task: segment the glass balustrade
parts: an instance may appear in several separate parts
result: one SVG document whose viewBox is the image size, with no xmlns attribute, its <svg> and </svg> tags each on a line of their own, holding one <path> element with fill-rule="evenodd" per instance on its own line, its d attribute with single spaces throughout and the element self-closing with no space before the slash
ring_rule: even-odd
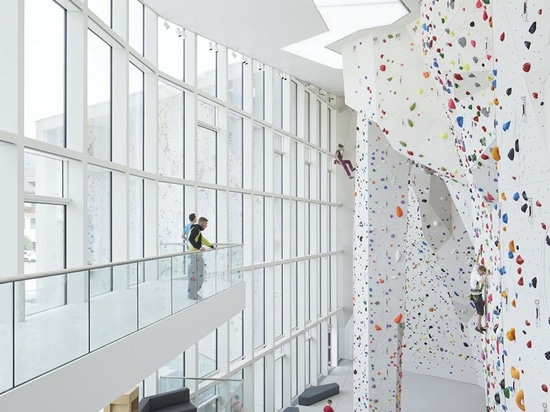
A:
<svg viewBox="0 0 550 412">
<path fill-rule="evenodd" d="M 184 252 L 182 247 L 178 250 L 172 248 L 172 254 L 123 262 L 55 272 L 0 279 L 0 394 L 102 347 L 225 290 L 243 281 L 242 266 L 242 245 L 219 245 L 216 249 L 203 252 Z M 60 293 L 65 297 L 63 302 L 58 302 Z"/>
</svg>

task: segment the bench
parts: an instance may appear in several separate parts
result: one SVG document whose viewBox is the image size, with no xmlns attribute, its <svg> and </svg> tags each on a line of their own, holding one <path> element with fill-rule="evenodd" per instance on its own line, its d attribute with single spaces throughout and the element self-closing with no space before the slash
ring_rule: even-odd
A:
<svg viewBox="0 0 550 412">
<path fill-rule="evenodd" d="M 330 383 L 330 384 L 308 387 L 299 397 L 298 405 L 308 406 L 320 401 L 328 398 L 339 393 L 339 385 L 336 383 Z"/>
<path fill-rule="evenodd" d="M 193 404 L 189 402 L 190 398 L 188 388 L 184 388 L 149 396 L 142 399 L 139 404 L 139 412 L 196 412 L 197 408 Z"/>
</svg>

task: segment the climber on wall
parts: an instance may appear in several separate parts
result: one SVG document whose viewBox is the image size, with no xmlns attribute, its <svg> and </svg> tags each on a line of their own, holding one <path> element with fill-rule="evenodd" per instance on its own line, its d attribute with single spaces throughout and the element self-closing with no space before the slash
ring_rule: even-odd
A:
<svg viewBox="0 0 550 412">
<path fill-rule="evenodd" d="M 470 278 L 470 294 L 469 296 L 475 307 L 476 311 L 476 325 L 475 330 L 480 333 L 484 333 L 486 329 L 482 324 L 482 319 L 485 314 L 485 296 L 488 272 L 485 266 L 479 264 L 482 248 L 480 248 L 473 271 Z"/>
<path fill-rule="evenodd" d="M 354 171 L 355 169 L 349 159 L 344 159 L 344 148 L 343 144 L 339 144 L 337 150 L 335 153 L 336 160 L 335 158 L 334 163 L 337 164 L 341 164 L 349 178 L 352 179 L 353 177 L 350 171 Z"/>
</svg>

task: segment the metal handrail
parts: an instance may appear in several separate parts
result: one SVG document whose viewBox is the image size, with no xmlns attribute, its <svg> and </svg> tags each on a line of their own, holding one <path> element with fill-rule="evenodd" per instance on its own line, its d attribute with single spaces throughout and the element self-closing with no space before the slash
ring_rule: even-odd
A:
<svg viewBox="0 0 550 412">
<path fill-rule="evenodd" d="M 7 283 L 18 282 L 22 281 L 49 277 L 72 273 L 96 270 L 111 267 L 131 264 L 156 260 L 175 257 L 185 255 L 192 255 L 198 253 L 208 253 L 220 249 L 241 246 L 244 244 L 240 243 L 236 243 L 232 244 L 228 243 L 216 243 L 216 249 L 210 249 L 203 251 L 187 251 L 150 257 L 138 258 L 124 261 L 112 262 L 102 264 L 90 265 L 68 269 L 64 269 L 14 276 L 0 278 L 0 285 Z M 164 245 L 184 245 L 181 243 L 161 243 Z"/>
</svg>

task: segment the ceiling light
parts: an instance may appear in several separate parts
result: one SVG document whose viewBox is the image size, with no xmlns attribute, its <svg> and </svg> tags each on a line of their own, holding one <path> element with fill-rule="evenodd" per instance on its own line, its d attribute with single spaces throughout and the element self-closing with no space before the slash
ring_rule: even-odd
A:
<svg viewBox="0 0 550 412">
<path fill-rule="evenodd" d="M 179 37 L 185 39 L 187 37 L 185 29 L 183 29 L 179 27 L 176 28 L 176 32 L 178 36 Z"/>
</svg>

